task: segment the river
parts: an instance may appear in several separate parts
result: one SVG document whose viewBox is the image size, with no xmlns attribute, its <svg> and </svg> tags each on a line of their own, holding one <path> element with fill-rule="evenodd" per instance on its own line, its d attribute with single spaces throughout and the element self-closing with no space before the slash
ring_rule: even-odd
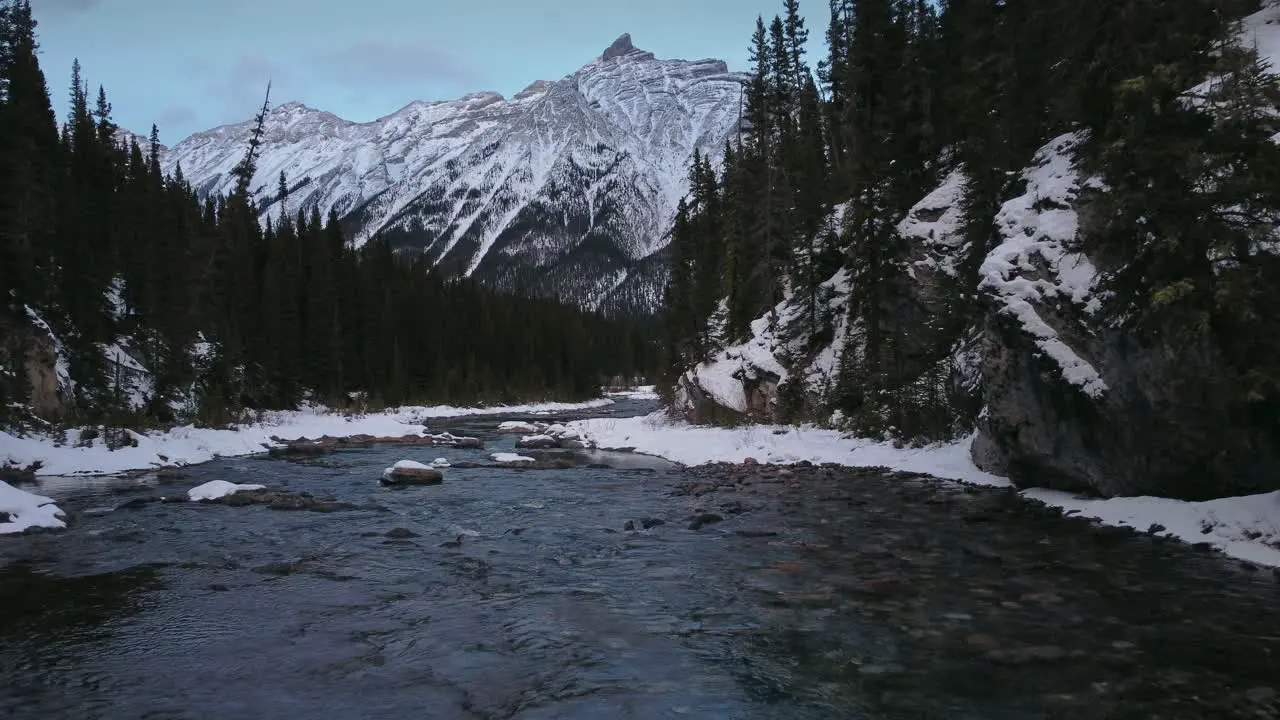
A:
<svg viewBox="0 0 1280 720">
<path fill-rule="evenodd" d="M 481 437 L 484 450 L 380 447 L 346 450 L 302 463 L 261 457 L 226 459 L 191 468 L 187 478 L 160 486 L 154 477 L 42 479 L 38 492 L 55 497 L 74 517 L 69 531 L 0 540 L 0 717 L 11 718 L 1015 718 L 1280 717 L 1280 589 L 1276 575 L 1188 547 L 1055 516 L 1008 493 L 868 471 L 715 467 L 685 470 L 653 458 L 617 453 L 578 453 L 570 469 L 452 468 L 439 486 L 392 490 L 376 484 L 381 470 L 398 459 L 476 461 L 513 448 L 514 437 L 494 433 L 498 421 L 528 417 L 472 417 L 432 422 L 432 429 Z M 327 513 L 197 504 L 157 504 L 113 510 L 131 499 L 184 490 L 215 478 L 332 495 L 360 509 Z M 627 401 L 596 413 L 638 414 L 653 409 L 646 402 Z"/>
</svg>

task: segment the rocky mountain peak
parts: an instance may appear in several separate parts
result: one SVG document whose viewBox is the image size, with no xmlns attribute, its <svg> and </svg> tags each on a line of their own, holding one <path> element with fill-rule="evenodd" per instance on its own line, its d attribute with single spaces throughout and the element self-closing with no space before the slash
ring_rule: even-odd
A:
<svg viewBox="0 0 1280 720">
<path fill-rule="evenodd" d="M 624 33 L 611 44 L 602 54 L 602 60 L 608 60 L 628 54 L 636 49 L 633 44 L 632 39 L 629 33 Z"/>
<path fill-rule="evenodd" d="M 624 33 L 609 46 L 602 54 L 600 60 L 604 62 L 620 58 L 631 58 L 639 60 L 652 60 L 656 57 L 651 53 L 636 48 L 629 33 Z"/>
<path fill-rule="evenodd" d="M 414 103 L 372 122 L 349 122 L 328 113 L 288 103 L 272 111 L 253 183 L 264 218 L 283 210 L 273 193 L 282 170 L 296 186 L 287 201 L 291 213 L 301 206 L 318 206 L 323 216 L 333 209 L 347 223 L 356 247 L 381 234 L 402 251 L 420 253 L 444 276 L 473 278 L 498 289 L 521 288 L 574 300 L 588 307 L 649 313 L 657 307 L 665 283 L 667 231 L 680 198 L 687 192 L 687 168 L 695 149 L 716 157 L 736 130 L 745 75 L 730 73 L 722 61 L 657 60 L 622 34 L 600 57 L 561 79 L 535 81 L 508 100 L 496 93 L 473 93 L 450 101 Z M 162 166 L 171 173 L 179 163 L 197 193 L 226 193 L 235 186 L 234 169 L 243 157 L 253 124 L 251 119 L 193 135 L 162 155 Z"/>
</svg>

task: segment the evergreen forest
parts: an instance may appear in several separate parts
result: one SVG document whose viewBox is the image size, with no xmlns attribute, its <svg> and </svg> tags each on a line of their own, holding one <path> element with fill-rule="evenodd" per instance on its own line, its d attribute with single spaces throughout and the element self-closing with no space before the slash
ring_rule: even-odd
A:
<svg viewBox="0 0 1280 720">
<path fill-rule="evenodd" d="M 981 404 L 946 396 L 957 386 L 949 360 L 982 329 L 986 301 L 979 289 L 979 266 L 1000 240 L 995 220 L 1003 202 L 1021 193 L 1021 173 L 1044 143 L 1069 132 L 1083 138 L 1075 158 L 1104 187 L 1092 196 L 1081 232 L 1083 251 L 1102 266 L 1098 332 L 1117 331 L 1132 346 L 1166 341 L 1169 354 L 1213 352 L 1214 372 L 1185 379 L 1185 393 L 1202 393 L 1259 418 L 1275 418 L 1280 408 L 1280 266 L 1276 232 L 1280 211 L 1280 84 L 1256 49 L 1239 41 L 1240 19 L 1259 8 L 1248 0 L 830 0 L 822 29 L 810 27 L 796 0 L 785 0 L 777 18 L 759 18 L 750 45 L 752 64 L 741 135 L 716 158 L 698 157 L 690 174 L 690 191 L 673 226 L 671 282 L 666 300 L 666 389 L 671 393 L 689 369 L 751 336 L 757 318 L 785 342 L 782 362 L 802 362 L 835 340 L 846 343 L 835 388 L 817 401 L 795 383 L 780 387 L 780 420 L 824 420 L 835 411 L 860 432 L 926 438 L 954 437 L 972 430 Z M 921 320 L 904 315 L 913 247 L 895 230 L 913 207 L 956 169 L 964 169 L 963 252 L 955 277 L 943 277 L 944 309 Z M 812 31 L 825 32 L 825 55 L 806 57 L 806 41 Z M 849 288 L 847 303 L 831 303 L 836 276 Z M 854 330 L 837 339 L 842 323 Z"/>
<path fill-rule="evenodd" d="M 29 0 L 6 0 L 0 7 L 0 297 L 0 338 L 7 346 L 0 388 L 0 421 L 14 421 L 30 391 L 24 367 L 31 329 L 44 331 L 57 344 L 63 421 L 124 424 L 233 421 L 245 410 L 292 408 L 305 399 L 345 408 L 358 398 L 365 406 L 434 402 L 463 403 L 595 397 L 607 378 L 646 375 L 655 364 L 654 330 L 632 319 L 603 317 L 554 300 L 491 293 L 470 282 L 439 280 L 419 258 L 396 253 L 380 238 L 354 250 L 333 213 L 323 218 L 315 207 L 292 206 L 263 226 L 250 188 L 260 136 L 256 134 L 236 172 L 239 182 L 229 196 L 198 197 L 180 170 L 162 173 L 157 127 L 142 141 L 117 126 L 104 88 L 91 93 L 78 62 L 70 71 L 71 104 L 60 119 L 51 104 Z M 280 177 L 280 193 L 288 197 L 288 178 Z"/>
</svg>

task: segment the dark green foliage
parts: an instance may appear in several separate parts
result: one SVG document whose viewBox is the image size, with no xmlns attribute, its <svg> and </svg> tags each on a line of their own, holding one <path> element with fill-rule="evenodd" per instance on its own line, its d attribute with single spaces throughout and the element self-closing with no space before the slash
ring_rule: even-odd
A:
<svg viewBox="0 0 1280 720">
<path fill-rule="evenodd" d="M 146 147 L 120 139 L 106 92 L 100 88 L 91 104 L 78 61 L 72 68 L 71 104 L 60 132 L 36 56 L 35 27 L 27 0 L 0 0 L 0 289 L 3 321 L 28 323 L 28 309 L 47 319 L 63 345 L 75 384 L 70 420 L 114 424 L 192 419 L 218 423 L 237 419 L 247 409 L 289 408 L 308 398 L 338 407 L 427 402 L 467 403 L 595 396 L 606 380 L 652 376 L 658 351 L 651 327 L 595 314 L 556 301 L 492 292 L 468 281 L 446 282 L 424 260 L 398 256 L 380 239 L 357 250 L 349 245 L 334 211 L 292 201 L 282 173 L 277 191 L 285 211 L 261 227 L 253 183 L 266 102 L 229 197 L 198 197 L 177 168 L 171 177 L 161 174 L 159 131 L 153 126 Z M 5 346 L 1 403 L 21 402 L 25 377 L 19 366 L 22 348 Z M 151 372 L 145 398 L 128 398 L 135 361 Z"/>
</svg>

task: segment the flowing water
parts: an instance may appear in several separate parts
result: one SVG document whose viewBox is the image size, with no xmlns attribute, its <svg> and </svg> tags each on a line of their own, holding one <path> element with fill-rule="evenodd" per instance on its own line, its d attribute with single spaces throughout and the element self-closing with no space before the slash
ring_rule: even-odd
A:
<svg viewBox="0 0 1280 720">
<path fill-rule="evenodd" d="M 482 437 L 484 450 L 381 447 L 341 451 L 310 462 L 241 457 L 194 467 L 182 481 L 158 486 L 154 478 L 46 479 L 37 491 L 57 497 L 75 516 L 69 531 L 0 541 L 0 718 L 967 718 L 1280 717 L 1280 594 L 1275 575 L 1172 544 L 1097 530 L 1032 509 L 1010 494 L 877 473 L 815 469 L 791 476 L 764 469 L 682 470 L 657 459 L 616 453 L 578 453 L 572 469 L 453 468 L 442 485 L 395 490 L 377 486 L 380 470 L 398 459 L 487 461 L 488 453 L 511 450 L 515 437 L 495 435 L 498 417 L 432 422 L 432 429 Z M 184 490 L 214 478 L 334 495 L 359 509 L 324 514 L 198 504 L 157 504 L 113 510 L 133 498 Z M 610 409 L 619 414 L 646 412 L 651 406 L 629 400 Z"/>
</svg>

